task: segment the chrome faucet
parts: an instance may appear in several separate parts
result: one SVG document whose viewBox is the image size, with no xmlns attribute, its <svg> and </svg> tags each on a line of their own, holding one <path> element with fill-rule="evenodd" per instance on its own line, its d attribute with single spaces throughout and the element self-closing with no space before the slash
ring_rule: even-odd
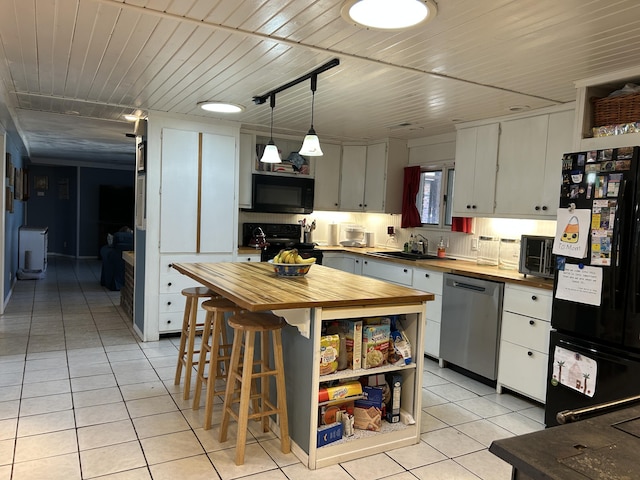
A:
<svg viewBox="0 0 640 480">
<path fill-rule="evenodd" d="M 418 241 L 419 247 L 419 253 L 426 254 L 428 253 L 428 246 L 429 240 L 421 234 L 416 234 L 415 237 L 419 237 L 423 240 L 419 242 Z"/>
</svg>

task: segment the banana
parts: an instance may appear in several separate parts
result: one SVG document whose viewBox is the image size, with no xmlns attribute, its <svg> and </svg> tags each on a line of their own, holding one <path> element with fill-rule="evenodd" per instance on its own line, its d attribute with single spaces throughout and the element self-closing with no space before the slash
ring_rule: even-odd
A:
<svg viewBox="0 0 640 480">
<path fill-rule="evenodd" d="M 283 249 L 281 249 L 278 254 L 277 253 L 273 260 L 274 263 L 282 263 L 282 254 L 286 251 Z"/>
<path fill-rule="evenodd" d="M 299 263 L 308 264 L 312 264 L 316 262 L 316 258 L 315 257 L 311 257 L 306 259 L 303 258 L 301 262 Z"/>
<path fill-rule="evenodd" d="M 280 263 L 288 263 L 289 251 L 284 251 L 284 252 L 280 254 L 279 264 Z"/>
<path fill-rule="evenodd" d="M 295 262 L 296 264 L 300 264 L 304 263 L 304 259 L 298 254 L 296 254 L 295 258 Z"/>
</svg>

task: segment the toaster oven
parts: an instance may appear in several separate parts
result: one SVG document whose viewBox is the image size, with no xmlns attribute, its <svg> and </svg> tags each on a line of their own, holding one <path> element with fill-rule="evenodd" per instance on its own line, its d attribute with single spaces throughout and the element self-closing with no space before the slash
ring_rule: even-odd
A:
<svg viewBox="0 0 640 480">
<path fill-rule="evenodd" d="M 519 261 L 519 272 L 526 276 L 531 275 L 546 278 L 554 278 L 555 266 L 552 252 L 553 248 L 554 237 L 527 235 L 521 235 L 521 247 Z"/>
</svg>

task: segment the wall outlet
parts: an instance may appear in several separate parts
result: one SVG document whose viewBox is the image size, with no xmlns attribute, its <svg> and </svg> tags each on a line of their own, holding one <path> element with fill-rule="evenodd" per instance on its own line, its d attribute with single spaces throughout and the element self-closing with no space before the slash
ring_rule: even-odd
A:
<svg viewBox="0 0 640 480">
<path fill-rule="evenodd" d="M 389 235 L 393 235 L 395 234 L 395 230 L 394 226 L 387 226 L 387 234 Z"/>
<path fill-rule="evenodd" d="M 472 239 L 472 243 L 471 250 L 473 251 L 477 251 L 478 249 L 478 239 L 479 238 L 475 237 L 473 238 Z"/>
</svg>

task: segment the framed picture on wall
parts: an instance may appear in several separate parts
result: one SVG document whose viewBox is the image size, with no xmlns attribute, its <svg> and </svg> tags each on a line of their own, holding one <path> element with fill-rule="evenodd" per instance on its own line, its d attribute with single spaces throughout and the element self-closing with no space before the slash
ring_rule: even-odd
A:
<svg viewBox="0 0 640 480">
<path fill-rule="evenodd" d="M 22 169 L 18 168 L 15 168 L 15 176 L 14 195 L 14 199 L 17 200 L 21 200 L 22 198 Z"/>
<path fill-rule="evenodd" d="M 5 188 L 5 210 L 11 213 L 13 212 L 13 193 L 11 187 L 7 186 Z"/>
<path fill-rule="evenodd" d="M 35 190 L 48 190 L 48 176 L 35 176 L 34 179 L 34 186 Z"/>
<path fill-rule="evenodd" d="M 26 202 L 29 198 L 29 194 L 30 190 L 29 185 L 29 169 L 27 168 L 23 168 L 22 171 L 22 183 L 21 200 Z"/>
<path fill-rule="evenodd" d="M 15 170 L 13 164 L 11 160 L 11 156 L 8 152 L 7 154 L 6 167 L 7 171 L 7 175 L 9 182 L 9 186 L 14 186 L 15 172 Z"/>
</svg>

